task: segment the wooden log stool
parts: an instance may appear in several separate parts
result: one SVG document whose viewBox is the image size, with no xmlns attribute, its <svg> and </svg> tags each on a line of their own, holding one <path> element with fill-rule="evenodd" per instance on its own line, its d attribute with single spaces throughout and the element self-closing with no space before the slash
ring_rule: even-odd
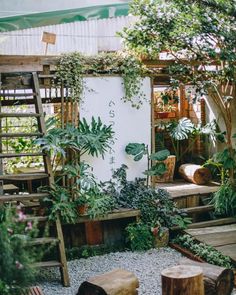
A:
<svg viewBox="0 0 236 295">
<path fill-rule="evenodd" d="M 101 275 L 90 278 L 86 281 L 81 284 L 78 291 L 77 295 L 134 295 L 138 294 L 137 288 L 139 287 L 139 283 L 137 277 L 131 272 L 121 269 L 116 269 L 112 271 Z"/>
<path fill-rule="evenodd" d="M 162 295 L 204 295 L 203 272 L 201 268 L 197 266 L 183 265 L 179 265 L 164 270 L 161 274 L 162 278 Z"/>
<path fill-rule="evenodd" d="M 202 268 L 203 272 L 204 287 L 205 291 L 205 295 L 230 295 L 233 289 L 234 283 L 234 274 L 232 270 L 206 263 L 197 262 L 186 258 L 184 258 L 179 261 L 179 264 L 184 265 L 189 265 L 198 266 Z"/>
<path fill-rule="evenodd" d="M 184 164 L 179 167 L 179 173 L 186 181 L 191 182 L 198 185 L 203 185 L 208 183 L 211 179 L 211 173 L 209 169 L 205 167 L 199 166 L 201 165 L 188 164 Z"/>
</svg>

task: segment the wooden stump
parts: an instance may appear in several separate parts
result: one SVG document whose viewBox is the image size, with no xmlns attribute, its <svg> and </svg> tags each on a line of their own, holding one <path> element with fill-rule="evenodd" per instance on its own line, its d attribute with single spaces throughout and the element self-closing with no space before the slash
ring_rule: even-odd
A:
<svg viewBox="0 0 236 295">
<path fill-rule="evenodd" d="M 188 164 L 184 164 L 179 167 L 179 172 L 180 174 L 186 181 L 201 185 L 208 183 L 211 179 L 211 174 L 209 169 L 201 166 L 200 165 Z"/>
<path fill-rule="evenodd" d="M 90 278 L 86 281 L 81 284 L 78 291 L 77 295 L 134 295 L 138 294 L 136 289 L 139 287 L 139 283 L 137 277 L 131 272 L 124 270 L 120 269 L 116 269 L 112 271 L 101 275 Z"/>
<path fill-rule="evenodd" d="M 203 276 L 205 292 L 205 295 L 230 295 L 233 289 L 234 283 L 234 275 L 232 270 L 217 266 L 206 263 L 196 262 L 192 260 L 184 258 L 179 261 L 179 264 L 184 265 L 192 265 L 201 267 L 203 271 Z"/>
<path fill-rule="evenodd" d="M 179 265 L 164 270 L 161 274 L 162 278 L 162 295 L 204 295 L 203 274 L 201 267 L 195 266 L 183 265 Z"/>
</svg>

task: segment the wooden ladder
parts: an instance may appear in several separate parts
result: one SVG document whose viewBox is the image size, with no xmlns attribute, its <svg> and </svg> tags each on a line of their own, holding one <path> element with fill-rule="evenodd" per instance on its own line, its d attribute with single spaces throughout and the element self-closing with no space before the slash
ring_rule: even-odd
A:
<svg viewBox="0 0 236 295">
<path fill-rule="evenodd" d="M 28 194 L 18 194 L 8 195 L 4 194 L 3 187 L 4 182 L 15 181 L 26 181 L 31 182 L 34 180 L 39 180 L 43 179 L 48 181 L 49 186 L 54 185 L 54 174 L 53 176 L 51 161 L 49 155 L 43 152 L 27 153 L 3 153 L 2 146 L 2 138 L 36 137 L 40 137 L 46 134 L 46 127 L 39 84 L 38 76 L 36 72 L 32 72 L 32 93 L 9 93 L 5 94 L 1 90 L 0 95 L 4 101 L 4 97 L 10 97 L 17 100 L 22 96 L 29 96 L 33 97 L 32 104 L 35 105 L 35 113 L 7 113 L 1 112 L 1 104 L 0 107 L 0 130 L 3 128 L 1 123 L 3 118 L 15 117 L 20 118 L 28 118 L 32 117 L 37 118 L 38 132 L 28 133 L 6 133 L 0 132 L 0 203 L 9 203 L 13 202 L 20 203 L 28 202 L 33 200 L 37 202 L 49 195 L 45 193 L 32 193 L 32 191 Z M 64 241 L 61 223 L 58 216 L 55 221 L 56 237 L 38 238 L 33 241 L 34 246 L 35 245 L 54 243 L 58 248 L 58 261 L 45 261 L 36 263 L 36 267 L 58 267 L 60 268 L 62 283 L 67 288 L 70 284 L 65 249 Z M 45 170 L 44 172 L 29 173 L 13 174 L 3 174 L 3 159 L 15 157 L 23 157 L 25 156 L 42 156 Z M 35 220 L 39 222 L 44 222 L 48 221 L 48 216 L 32 216 L 27 218 L 30 220 Z"/>
</svg>

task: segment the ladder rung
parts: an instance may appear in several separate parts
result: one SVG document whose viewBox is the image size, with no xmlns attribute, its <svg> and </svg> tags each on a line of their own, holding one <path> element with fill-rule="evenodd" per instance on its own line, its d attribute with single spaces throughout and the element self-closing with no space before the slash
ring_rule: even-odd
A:
<svg viewBox="0 0 236 295">
<path fill-rule="evenodd" d="M 9 138 L 25 137 L 38 137 L 43 135 L 44 134 L 40 133 L 36 132 L 38 133 L 2 133 L 1 132 L 0 137 Z"/>
<path fill-rule="evenodd" d="M 35 93 L 30 92 L 32 93 L 5 93 L 1 92 L 0 95 L 2 97 L 27 97 L 31 96 L 31 97 L 35 96 Z"/>
<path fill-rule="evenodd" d="M 9 158 L 22 157 L 30 156 L 34 157 L 41 156 L 45 155 L 41 152 L 37 152 L 39 153 L 14 153 L 4 154 L 0 154 L 0 158 Z"/>
<path fill-rule="evenodd" d="M 37 268 L 42 267 L 48 268 L 51 267 L 60 267 L 63 265 L 58 261 L 44 261 L 42 262 L 38 262 L 33 264 L 33 266 Z"/>
<path fill-rule="evenodd" d="M 39 245 L 50 244 L 55 243 L 55 244 L 59 242 L 60 241 L 56 238 L 48 237 L 44 237 L 42 238 L 36 238 L 30 241 L 29 241 L 28 245 L 33 245 L 31 246 Z"/>
<path fill-rule="evenodd" d="M 5 195 L 1 195 L 0 198 L 0 202 L 10 202 L 17 201 L 15 202 L 22 201 L 31 200 L 35 199 L 40 200 L 38 199 L 43 199 L 49 195 L 46 193 L 36 193 L 34 194 L 21 194 Z"/>
<path fill-rule="evenodd" d="M 42 114 L 32 113 L 0 113 L 0 118 L 16 117 L 24 117 L 22 118 L 26 117 L 24 118 L 31 117 L 40 117 L 41 115 Z"/>
<path fill-rule="evenodd" d="M 0 180 L 32 180 L 43 179 L 48 177 L 48 174 L 41 172 L 43 173 L 30 173 L 14 174 L 4 175 L 0 175 Z"/>
<path fill-rule="evenodd" d="M 38 78 L 56 78 L 56 76 L 52 74 L 40 74 L 39 73 Z"/>
<path fill-rule="evenodd" d="M 38 222 L 44 222 L 49 220 L 49 217 L 47 216 L 27 216 L 25 220 L 27 221 Z"/>
</svg>

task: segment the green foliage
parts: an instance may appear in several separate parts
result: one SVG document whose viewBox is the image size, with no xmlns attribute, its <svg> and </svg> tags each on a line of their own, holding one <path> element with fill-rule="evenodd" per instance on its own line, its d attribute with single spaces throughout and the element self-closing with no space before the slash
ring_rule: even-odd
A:
<svg viewBox="0 0 236 295">
<path fill-rule="evenodd" d="M 87 153 L 93 156 L 104 155 L 110 146 L 110 140 L 114 133 L 111 125 L 108 126 L 102 123 L 100 118 L 96 119 L 93 117 L 90 125 L 84 118 L 79 123 L 78 128 L 74 126 L 69 124 L 64 127 L 66 128 L 51 128 L 44 137 L 36 139 L 35 143 L 41 146 L 45 152 L 49 153 L 54 157 L 62 158 L 66 156 L 66 150 L 71 149 L 77 151 L 81 154 Z"/>
<path fill-rule="evenodd" d="M 25 216 L 22 211 L 18 208 L 16 212 L 8 207 L 5 211 L 4 217 L 0 224 L 0 247 L 1 251 L 0 260 L 0 293 L 6 295 L 20 295 L 22 290 L 30 286 L 35 280 L 36 271 L 33 266 L 33 264 L 40 253 L 26 244 L 35 236 L 36 232 L 31 223 L 25 221 Z"/>
<path fill-rule="evenodd" d="M 127 167 L 123 165 L 121 168 L 114 172 L 114 178 L 110 181 L 103 184 L 103 190 L 105 194 L 111 195 L 115 199 L 118 206 L 126 208 L 139 209 L 141 212 L 141 219 L 144 223 L 149 225 L 149 227 L 158 224 L 165 227 L 170 227 L 174 225 L 182 225 L 184 228 L 190 221 L 183 210 L 178 209 L 174 203 L 171 199 L 169 194 L 166 190 L 160 189 L 156 189 L 146 186 L 143 179 L 137 179 L 134 181 L 127 181 L 126 176 L 126 171 Z"/>
<path fill-rule="evenodd" d="M 218 191 L 214 193 L 214 196 L 212 201 L 214 205 L 215 209 L 215 213 L 220 215 L 227 216 L 236 216 L 236 189 L 234 185 L 228 182 L 221 185 Z"/>
<path fill-rule="evenodd" d="M 96 56 L 84 56 L 77 52 L 68 54 L 65 54 L 60 57 L 56 72 L 57 81 L 61 84 L 70 89 L 70 94 L 73 100 L 78 101 L 82 98 L 84 88 L 86 87 L 84 77 L 88 75 L 119 74 L 122 76 L 124 83 L 125 97 L 122 98 L 126 102 L 130 102 L 133 107 L 139 108 L 142 104 L 145 98 L 144 94 L 140 90 L 142 83 L 142 77 L 147 71 L 141 62 L 133 56 L 129 55 L 122 55 L 115 53 L 101 53 Z"/>
<path fill-rule="evenodd" d="M 135 156 L 133 157 L 134 161 L 138 161 L 142 159 L 144 155 L 146 155 L 148 154 L 147 145 L 146 147 L 144 143 L 141 144 L 139 143 L 129 143 L 125 148 L 126 153 L 129 155 Z"/>
<path fill-rule="evenodd" d="M 81 154 L 87 153 L 97 157 L 100 155 L 104 156 L 104 155 L 110 147 L 110 139 L 113 137 L 114 133 L 112 130 L 112 126 L 111 125 L 107 126 L 103 124 L 99 116 L 97 120 L 97 122 L 93 116 L 92 119 L 90 126 L 84 118 L 79 122 L 78 132 L 80 136 L 79 138 L 80 144 L 79 142 Z"/>
<path fill-rule="evenodd" d="M 231 268 L 233 267 L 231 261 L 229 257 L 222 254 L 214 248 L 211 246 L 207 245 L 203 243 L 199 243 L 195 240 L 190 236 L 190 235 L 186 234 L 184 235 L 180 235 L 175 238 L 172 242 L 178 244 L 187 249 L 188 249 L 196 255 L 200 257 L 209 263 L 213 264 L 227 268 Z"/>
<path fill-rule="evenodd" d="M 91 219 L 95 219 L 98 217 L 104 217 L 116 207 L 116 205 L 115 201 L 111 196 L 103 194 L 102 192 L 97 189 L 95 190 L 96 189 L 89 191 L 87 194 L 87 202 L 88 208 L 87 213 Z"/>
<path fill-rule="evenodd" d="M 145 175 L 152 176 L 158 175 L 159 176 L 163 175 L 166 171 L 166 165 L 162 161 L 166 160 L 170 154 L 171 153 L 167 150 L 162 150 L 156 153 L 149 155 L 148 150 L 148 146 L 145 146 L 145 144 L 135 143 L 130 143 L 126 146 L 125 150 L 128 155 L 132 155 L 134 160 L 134 161 L 138 161 L 142 159 L 144 155 L 147 155 L 148 159 L 148 166 L 149 166 L 149 162 L 150 160 L 155 161 L 151 168 L 148 168 L 144 173 Z"/>
<path fill-rule="evenodd" d="M 128 242 L 132 251 L 142 251 L 147 250 L 153 247 L 154 236 L 151 232 L 150 226 L 144 223 L 140 222 L 139 223 L 131 224 L 126 227 L 127 238 L 127 242 Z"/>
<path fill-rule="evenodd" d="M 70 192 L 65 188 L 58 185 L 55 185 L 46 190 L 50 195 L 49 197 L 44 198 L 43 202 L 44 202 L 45 207 L 48 208 L 49 212 L 49 220 L 55 220 L 58 216 L 66 223 L 74 223 L 77 221 L 78 215 L 75 204 L 76 203 L 72 202 Z"/>
<path fill-rule="evenodd" d="M 188 139 L 190 134 L 192 134 L 195 128 L 193 127 L 195 127 L 191 120 L 187 118 L 183 117 L 185 118 L 182 118 L 178 121 L 171 121 L 168 126 L 168 129 L 172 138 L 175 140 L 181 140 Z"/>
</svg>

